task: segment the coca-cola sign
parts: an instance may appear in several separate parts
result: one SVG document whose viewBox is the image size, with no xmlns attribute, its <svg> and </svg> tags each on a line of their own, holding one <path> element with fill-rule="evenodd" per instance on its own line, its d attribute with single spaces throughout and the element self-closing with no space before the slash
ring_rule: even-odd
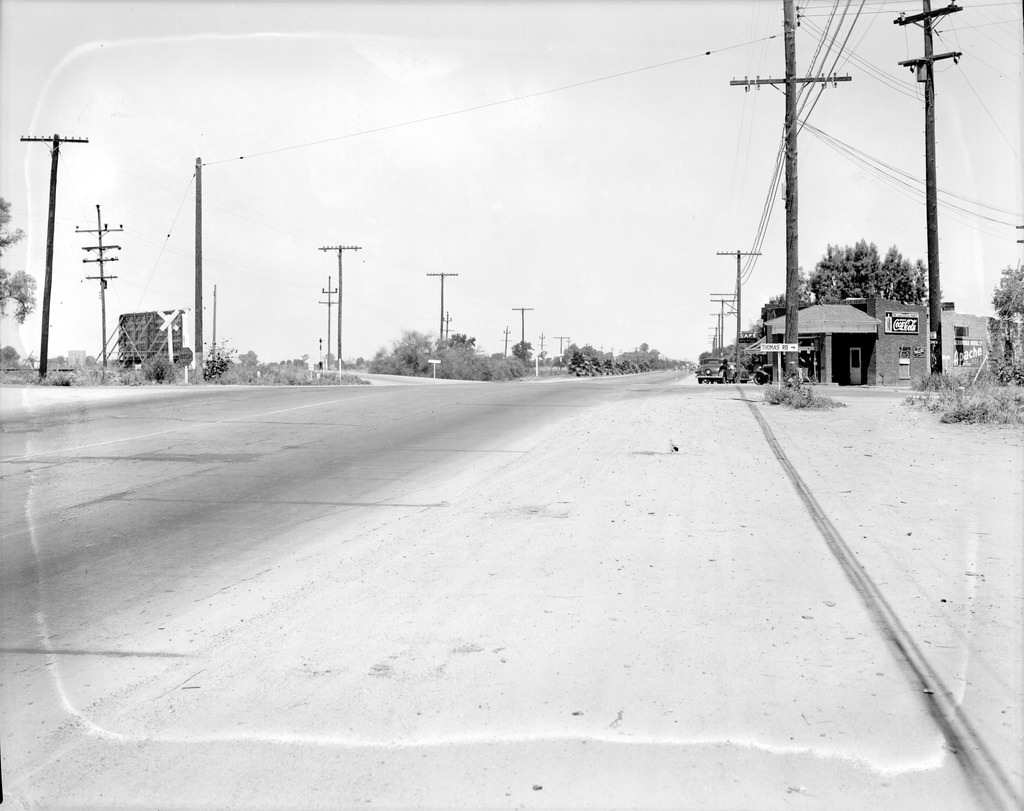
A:
<svg viewBox="0 0 1024 811">
<path fill-rule="evenodd" d="M 919 334 L 919 327 L 920 315 L 915 312 L 886 312 L 884 320 L 884 329 L 887 334 Z"/>
</svg>

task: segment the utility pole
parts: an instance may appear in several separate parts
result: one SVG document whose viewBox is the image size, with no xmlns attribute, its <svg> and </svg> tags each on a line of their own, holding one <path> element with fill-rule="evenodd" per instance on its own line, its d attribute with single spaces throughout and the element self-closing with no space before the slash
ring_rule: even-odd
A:
<svg viewBox="0 0 1024 811">
<path fill-rule="evenodd" d="M 730 256 L 735 255 L 736 259 L 736 283 L 735 296 L 736 318 L 736 330 L 735 361 L 738 372 L 740 368 L 740 343 L 741 321 L 741 287 L 742 283 L 741 264 L 741 256 L 759 256 L 761 252 L 743 252 L 738 250 L 734 252 L 716 252 L 720 256 Z"/>
<path fill-rule="evenodd" d="M 542 331 L 540 338 L 540 355 L 543 356 L 544 352 L 544 346 L 546 337 Z"/>
<path fill-rule="evenodd" d="M 511 308 L 515 311 L 521 311 L 521 343 L 525 345 L 525 311 L 533 311 L 535 308 L 528 308 L 523 307 L 519 308 Z"/>
<path fill-rule="evenodd" d="M 212 346 L 215 351 L 217 344 L 216 338 L 217 332 L 217 285 L 215 283 L 213 289 L 213 309 L 212 332 Z"/>
<path fill-rule="evenodd" d="M 570 340 L 569 336 L 551 336 L 555 339 L 559 340 L 559 356 L 562 356 L 563 352 L 563 341 L 567 342 Z"/>
<path fill-rule="evenodd" d="M 798 125 L 796 105 L 798 84 L 819 83 L 825 84 L 852 81 L 851 76 L 826 76 L 797 78 L 796 73 L 795 32 L 797 25 L 794 0 L 784 0 L 785 79 L 754 79 L 732 80 L 729 85 L 744 86 L 748 92 L 751 86 L 785 84 L 785 193 L 786 215 L 786 314 L 785 343 L 798 343 L 798 293 L 799 271 L 798 244 L 797 141 Z M 795 362 L 795 356 L 786 352 L 786 365 L 788 370 Z"/>
<path fill-rule="evenodd" d="M 709 314 L 715 318 L 714 335 L 712 350 L 716 355 L 720 354 L 720 349 L 724 349 L 724 347 L 720 345 L 720 339 L 722 327 L 721 326 L 721 313 L 714 313 Z"/>
<path fill-rule="evenodd" d="M 440 317 L 439 340 L 444 340 L 444 321 L 445 317 L 444 300 L 444 281 L 446 277 L 458 276 L 458 273 L 445 273 L 427 273 L 426 276 L 440 277 Z"/>
<path fill-rule="evenodd" d="M 202 240 L 202 165 L 201 158 L 197 156 L 195 166 L 196 195 L 195 200 L 195 273 L 194 358 L 196 372 L 195 379 L 197 384 L 202 383 L 204 366 L 203 349 L 203 315 Z"/>
<path fill-rule="evenodd" d="M 107 225 L 101 223 L 100 205 L 96 204 L 97 217 L 97 229 L 82 229 L 76 226 L 76 233 L 95 233 L 99 244 L 95 246 L 87 246 L 82 249 L 88 251 L 97 250 L 97 259 L 84 259 L 83 263 L 95 262 L 99 264 L 99 275 L 85 277 L 90 280 L 98 280 L 100 284 L 102 345 L 102 364 L 105 371 L 108 367 L 105 292 L 107 288 L 107 282 L 118 277 L 104 275 L 104 263 L 118 261 L 118 257 L 105 257 L 105 250 L 120 250 L 122 246 L 116 245 L 103 246 L 103 237 L 106 233 L 123 232 L 123 225 L 111 230 Z"/>
<path fill-rule="evenodd" d="M 930 351 L 930 369 L 932 374 L 940 374 L 942 370 L 941 302 L 937 202 L 934 95 L 934 62 L 949 58 L 959 61 L 960 52 L 933 54 L 932 31 L 932 19 L 960 11 L 962 7 L 951 4 L 945 8 L 932 11 L 930 0 L 923 0 L 923 13 L 909 16 L 902 14 L 893 23 L 901 26 L 920 23 L 924 32 L 924 57 L 897 62 L 901 66 L 905 66 L 916 72 L 917 81 L 925 83 L 925 138 L 926 182 L 926 227 L 927 231 Z"/>
<path fill-rule="evenodd" d="M 41 379 L 46 377 L 48 365 L 48 349 L 53 257 L 58 160 L 61 143 L 89 143 L 87 138 L 62 137 L 56 134 L 50 136 L 22 136 L 20 140 L 24 142 L 46 142 L 51 144 L 51 167 L 49 191 L 49 200 L 42 315 L 40 358 L 39 375 Z"/>
<path fill-rule="evenodd" d="M 327 289 L 322 289 L 322 293 L 327 295 L 327 301 L 320 301 L 321 304 L 326 304 L 328 308 L 327 331 L 327 335 L 328 357 L 330 353 L 331 339 L 331 311 L 332 303 L 331 296 L 339 291 L 337 289 L 331 290 L 331 277 L 329 274 Z M 329 368 L 329 362 L 324 368 Z"/>
<path fill-rule="evenodd" d="M 720 310 L 718 314 L 712 314 L 717 316 L 717 325 L 719 340 L 719 348 L 724 352 L 724 325 L 725 309 L 726 303 L 731 307 L 730 314 L 735 311 L 734 305 L 736 300 L 733 293 L 713 293 L 712 303 L 720 303 Z"/>
<path fill-rule="evenodd" d="M 445 326 L 444 333 L 444 340 L 447 342 L 449 339 L 450 328 L 451 318 L 450 313 L 446 312 L 444 322 Z"/>
<path fill-rule="evenodd" d="M 325 251 L 337 250 L 338 256 L 339 282 L 338 291 L 337 336 L 337 343 L 338 367 L 340 372 L 342 361 L 342 305 L 343 291 L 342 258 L 343 252 L 347 250 L 357 251 L 362 249 L 361 246 L 347 245 L 324 246 L 318 250 Z M 330 341 L 328 336 L 328 353 L 330 346 Z"/>
<path fill-rule="evenodd" d="M 504 343 L 504 352 L 503 357 L 507 357 L 507 349 L 510 332 L 509 326 L 506 326 L 504 333 L 505 338 Z"/>
</svg>

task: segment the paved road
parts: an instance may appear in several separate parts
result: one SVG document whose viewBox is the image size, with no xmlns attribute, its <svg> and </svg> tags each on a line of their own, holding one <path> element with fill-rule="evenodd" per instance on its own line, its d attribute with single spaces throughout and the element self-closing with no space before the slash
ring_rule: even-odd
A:
<svg viewBox="0 0 1024 811">
<path fill-rule="evenodd" d="M 866 807 L 995 808 L 1015 791 L 1005 766 L 984 760 L 994 733 L 947 720 L 926 693 L 948 673 L 898 651 L 916 637 L 884 612 L 888 598 L 850 577 L 808 500 L 780 472 L 779 461 L 735 387 L 695 387 L 668 373 L 631 378 L 487 385 L 193 390 L 5 412 L 3 440 L 3 776 L 6 797 L 24 805 L 241 807 L 454 806 Z M 965 764 L 950 756 L 951 740 L 973 753 Z"/>
</svg>

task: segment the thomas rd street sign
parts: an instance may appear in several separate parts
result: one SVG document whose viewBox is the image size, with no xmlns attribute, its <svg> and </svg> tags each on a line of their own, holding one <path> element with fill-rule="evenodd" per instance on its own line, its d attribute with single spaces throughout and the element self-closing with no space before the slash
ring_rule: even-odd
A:
<svg viewBox="0 0 1024 811">
<path fill-rule="evenodd" d="M 798 352 L 798 344 L 792 343 L 766 343 L 761 345 L 760 349 L 764 352 Z"/>
</svg>

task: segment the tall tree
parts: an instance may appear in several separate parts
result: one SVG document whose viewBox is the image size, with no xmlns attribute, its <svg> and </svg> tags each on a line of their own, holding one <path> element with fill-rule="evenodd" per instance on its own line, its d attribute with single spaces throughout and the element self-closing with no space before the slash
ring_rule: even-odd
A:
<svg viewBox="0 0 1024 811">
<path fill-rule="evenodd" d="M 927 292 L 925 281 L 927 270 L 920 259 L 913 265 L 905 259 L 895 246 L 891 246 L 883 261 L 875 244 L 861 240 L 853 246 L 828 245 L 825 254 L 817 264 L 809 279 L 809 288 L 815 302 L 820 304 L 839 303 L 848 298 L 873 297 L 878 296 L 907 303 L 922 303 Z"/>
<path fill-rule="evenodd" d="M 513 355 L 527 364 L 532 358 L 532 344 L 527 341 L 522 341 L 515 344 L 512 350 Z"/>
<path fill-rule="evenodd" d="M 909 260 L 904 258 L 894 244 L 889 249 L 880 266 L 874 294 L 890 300 L 916 304 L 923 303 L 927 294 L 927 268 L 925 262 L 919 258 L 912 266 Z"/>
<path fill-rule="evenodd" d="M 797 293 L 798 295 L 798 307 L 804 307 L 814 303 L 807 274 L 801 267 L 798 271 Z M 766 302 L 766 306 L 773 307 L 784 307 L 786 302 L 786 295 L 784 292 L 776 295 L 771 298 Z"/>
<path fill-rule="evenodd" d="M 35 292 L 37 283 L 34 278 L 22 270 L 11 274 L 0 265 L 0 315 L 5 315 L 8 302 L 13 301 L 16 305 L 14 316 L 19 323 L 23 323 L 36 306 Z M 9 248 L 25 237 L 21 228 L 11 231 L 8 226 L 11 220 L 10 203 L 0 197 L 0 257 Z"/>
<path fill-rule="evenodd" d="M 1016 268 L 1008 266 L 1003 270 L 999 286 L 994 289 L 992 303 L 999 318 L 1016 319 L 1024 318 L 1024 265 L 1018 263 Z"/>
</svg>

